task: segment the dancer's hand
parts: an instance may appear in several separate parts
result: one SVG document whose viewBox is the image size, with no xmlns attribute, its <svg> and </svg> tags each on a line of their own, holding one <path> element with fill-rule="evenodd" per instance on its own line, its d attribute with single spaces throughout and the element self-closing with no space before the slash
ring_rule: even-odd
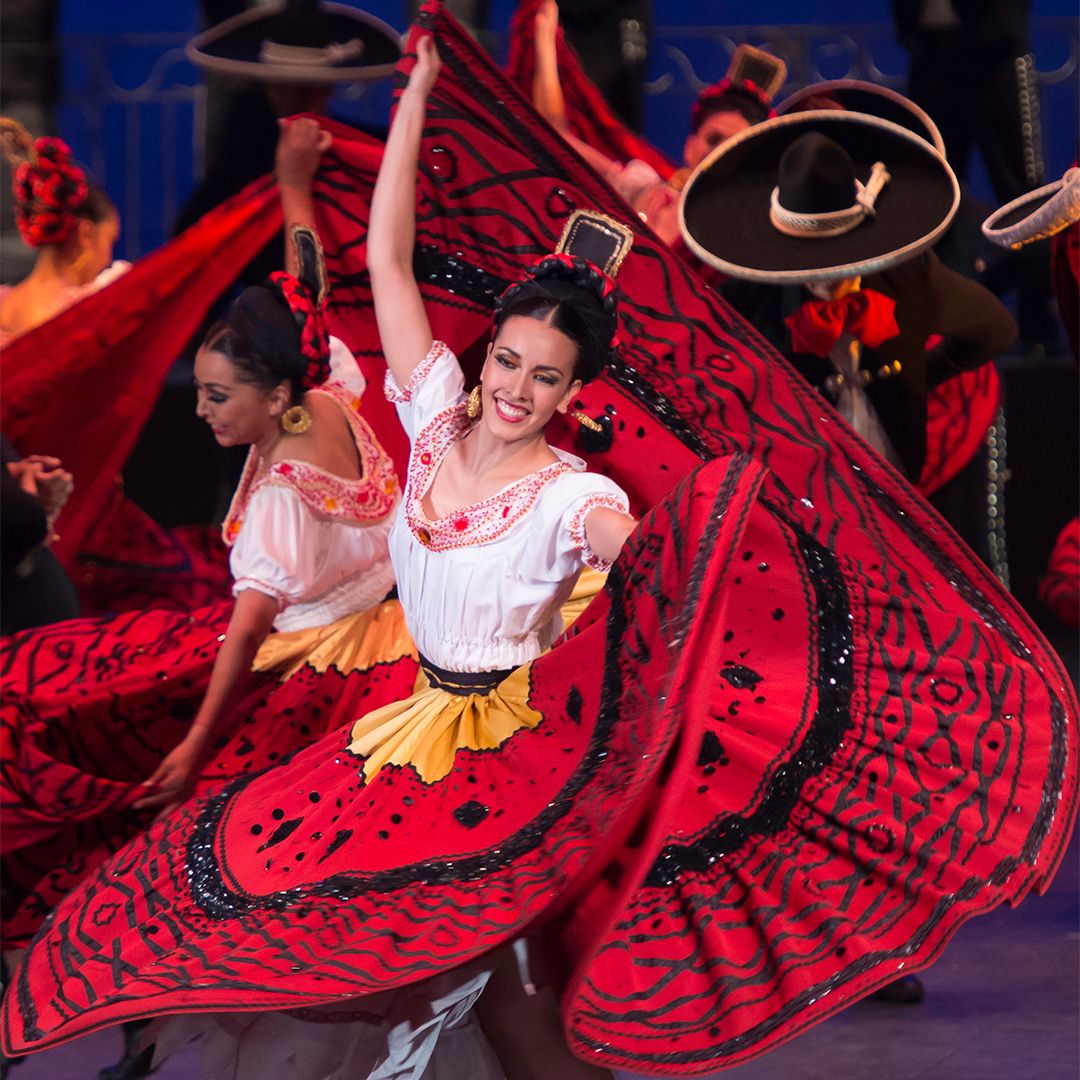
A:
<svg viewBox="0 0 1080 1080">
<path fill-rule="evenodd" d="M 68 499 L 73 489 L 73 478 L 71 473 L 63 469 L 59 459 L 43 455 L 31 455 L 8 463 L 8 471 L 24 491 L 40 501 L 46 514 L 50 528 Z"/>
<path fill-rule="evenodd" d="M 294 120 L 279 120 L 279 134 L 275 156 L 275 173 L 279 186 L 283 188 L 294 188 L 306 191 L 310 189 L 322 155 L 332 144 L 332 135 L 311 118 L 301 118 Z"/>
<path fill-rule="evenodd" d="M 406 92 L 417 95 L 426 100 L 437 79 L 441 66 L 441 61 L 433 35 L 426 35 L 417 39 L 417 59 L 408 81 Z"/>
<path fill-rule="evenodd" d="M 195 732 L 202 729 L 194 729 L 190 735 L 167 755 L 155 771 L 143 784 L 143 788 L 152 789 L 150 793 L 133 804 L 134 810 L 159 806 L 164 808 L 162 813 L 187 800 L 193 791 L 195 778 L 203 762 L 204 750 L 203 739 Z"/>
<path fill-rule="evenodd" d="M 45 510 L 50 526 L 54 523 L 69 498 L 74 486 L 72 474 L 63 469 L 59 460 L 51 457 L 33 455 L 28 459 L 39 468 L 36 483 L 38 496 Z"/>
<path fill-rule="evenodd" d="M 559 25 L 559 12 L 556 0 L 543 0 L 538 9 L 535 19 L 535 37 L 538 44 L 550 45 L 553 49 L 556 42 Z"/>
</svg>

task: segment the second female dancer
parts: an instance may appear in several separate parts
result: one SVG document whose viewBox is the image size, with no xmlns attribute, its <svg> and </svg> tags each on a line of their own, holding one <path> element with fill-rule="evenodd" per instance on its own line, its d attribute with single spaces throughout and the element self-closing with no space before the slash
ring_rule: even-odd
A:
<svg viewBox="0 0 1080 1080">
<path fill-rule="evenodd" d="M 357 410 L 365 385 L 352 353 L 325 331 L 322 295 L 326 282 L 310 202 L 310 180 L 328 138 L 312 120 L 298 120 L 282 132 L 277 169 L 285 217 L 293 233 L 285 256 L 289 271 L 245 291 L 226 319 L 212 328 L 196 358 L 197 410 L 223 445 L 250 445 L 248 464 L 222 531 L 231 551 L 235 604 L 225 600 L 189 613 L 149 610 L 113 617 L 67 621 L 4 639 L 0 651 L 4 683 L 0 706 L 4 732 L 0 794 L 5 882 L 2 940 L 6 949 L 22 947 L 53 905 L 110 853 L 171 805 L 266 766 L 337 726 L 356 709 L 403 697 L 416 673 L 413 652 L 396 600 L 384 601 L 394 582 L 386 539 L 400 496 L 394 466 Z"/>
</svg>

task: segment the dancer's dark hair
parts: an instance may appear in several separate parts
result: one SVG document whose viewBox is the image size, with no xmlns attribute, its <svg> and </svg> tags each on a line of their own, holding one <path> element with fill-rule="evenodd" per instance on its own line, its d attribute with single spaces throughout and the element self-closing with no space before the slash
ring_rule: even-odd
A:
<svg viewBox="0 0 1080 1080">
<path fill-rule="evenodd" d="M 765 121 L 770 115 L 770 108 L 751 92 L 737 85 L 731 85 L 720 95 L 704 100 L 693 114 L 691 127 L 692 133 L 696 133 L 708 118 L 720 113 L 729 112 L 737 113 L 751 126 Z"/>
<path fill-rule="evenodd" d="M 587 383 L 598 377 L 614 355 L 617 321 L 617 301 L 611 281 L 600 269 L 580 258 L 564 255 L 548 256 L 530 269 L 524 279 L 507 288 L 496 303 L 493 335 L 497 336 L 503 324 L 511 317 L 522 316 L 544 320 L 571 339 L 579 349 L 573 377 Z"/>
<path fill-rule="evenodd" d="M 234 365 L 241 380 L 268 391 L 283 382 L 290 384 L 290 404 L 298 404 L 304 393 L 303 381 L 309 364 L 301 351 L 301 333 L 290 308 L 280 290 L 263 286 L 251 286 L 245 290 L 227 316 L 213 325 L 204 340 L 204 348 L 221 353 Z"/>
<path fill-rule="evenodd" d="M 290 404 L 297 404 L 306 391 L 321 386 L 331 375 L 329 331 L 324 303 L 327 287 L 326 269 L 321 244 L 315 230 L 308 226 L 294 224 L 289 231 L 289 239 L 293 246 L 299 277 L 284 271 L 273 272 L 264 285 L 247 288 L 226 318 L 212 327 L 204 343 L 205 347 L 222 353 L 234 364 L 243 380 L 268 391 L 286 380 L 290 383 Z"/>
</svg>

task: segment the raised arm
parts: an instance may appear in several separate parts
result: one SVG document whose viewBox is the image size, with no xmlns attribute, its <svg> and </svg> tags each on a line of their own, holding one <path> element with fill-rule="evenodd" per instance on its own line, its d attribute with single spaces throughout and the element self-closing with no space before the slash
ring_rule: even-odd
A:
<svg viewBox="0 0 1080 1080">
<path fill-rule="evenodd" d="M 431 349 L 432 333 L 413 269 L 416 173 L 427 100 L 441 67 L 434 39 L 428 35 L 417 40 L 417 62 L 399 99 L 374 190 L 367 247 L 367 258 L 378 328 L 387 365 L 399 387 L 405 387 L 414 369 Z"/>
<path fill-rule="evenodd" d="M 291 226 L 306 226 L 317 232 L 312 194 L 312 183 L 322 155 L 332 145 L 332 136 L 313 119 L 301 118 L 296 120 L 279 120 L 279 135 L 275 157 L 275 169 L 285 226 L 285 270 L 294 276 L 299 276 L 296 247 L 290 240 Z"/>
<path fill-rule="evenodd" d="M 610 183 L 621 170 L 621 165 L 586 143 L 573 134 L 567 118 L 565 103 L 558 67 L 557 37 L 559 22 L 558 8 L 555 0 L 544 0 L 536 15 L 534 30 L 536 61 L 532 92 L 533 106 L 587 162 L 594 169 Z"/>
</svg>

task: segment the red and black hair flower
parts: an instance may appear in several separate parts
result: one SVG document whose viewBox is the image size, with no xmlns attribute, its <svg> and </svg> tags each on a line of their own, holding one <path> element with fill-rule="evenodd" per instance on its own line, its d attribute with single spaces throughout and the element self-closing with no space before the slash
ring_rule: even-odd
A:
<svg viewBox="0 0 1080 1080">
<path fill-rule="evenodd" d="M 87 201 L 90 191 L 85 173 L 74 161 L 70 148 L 61 140 L 49 136 L 34 140 L 31 158 L 19 164 L 14 172 L 12 189 L 15 203 L 16 222 L 24 242 L 33 247 L 62 244 L 75 232 L 79 212 Z"/>
<path fill-rule="evenodd" d="M 739 112 L 752 124 L 777 116 L 771 98 L 761 86 L 749 79 L 736 80 L 726 77 L 700 92 L 691 112 L 691 131 L 696 132 L 709 114 L 725 110 L 725 106 L 730 106 L 730 111 Z"/>
<path fill-rule="evenodd" d="M 322 385 L 330 377 L 330 354 L 329 333 L 325 316 L 325 307 L 318 304 L 311 290 L 296 278 L 285 272 L 279 271 L 270 275 L 267 285 L 280 291 L 292 314 L 300 333 L 300 351 L 306 362 L 306 368 L 301 380 L 301 387 L 306 391 Z"/>
</svg>

